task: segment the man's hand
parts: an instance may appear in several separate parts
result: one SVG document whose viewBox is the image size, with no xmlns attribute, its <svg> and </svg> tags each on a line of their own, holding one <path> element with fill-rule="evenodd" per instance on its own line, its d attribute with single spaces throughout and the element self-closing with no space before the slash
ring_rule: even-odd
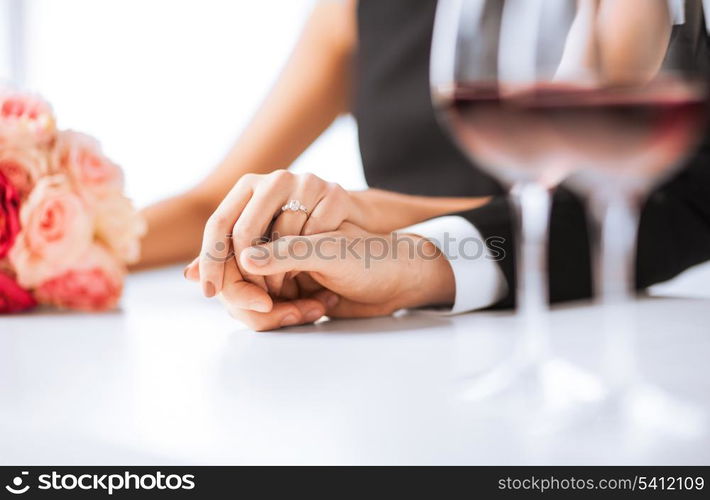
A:
<svg viewBox="0 0 710 500">
<path fill-rule="evenodd" d="M 285 237 L 270 243 L 245 249 L 240 256 L 241 265 L 256 275 L 266 276 L 285 273 L 296 274 L 288 300 L 269 298 L 270 311 L 256 313 L 250 303 L 254 300 L 263 301 L 262 290 L 242 280 L 234 260 L 227 265 L 224 278 L 225 286 L 219 296 L 232 316 L 259 331 L 314 322 L 325 315 L 336 318 L 372 317 L 389 315 L 400 309 L 454 303 L 455 284 L 452 270 L 447 260 L 431 242 L 415 235 L 379 235 L 367 232 L 352 224 L 344 223 L 338 231 L 310 236 Z M 185 271 L 186 278 L 199 282 L 199 266 L 197 258 Z"/>
<path fill-rule="evenodd" d="M 240 256 L 240 265 L 252 274 L 266 276 L 284 273 L 301 273 L 296 277 L 300 289 L 314 291 L 321 287 L 337 294 L 339 300 L 327 304 L 326 315 L 333 317 L 370 317 L 388 315 L 400 309 L 453 303 L 455 292 L 453 272 L 447 260 L 431 242 L 418 236 L 401 234 L 379 235 L 367 232 L 352 224 L 344 223 L 338 231 L 309 236 L 285 237 L 270 243 L 245 249 Z"/>
</svg>

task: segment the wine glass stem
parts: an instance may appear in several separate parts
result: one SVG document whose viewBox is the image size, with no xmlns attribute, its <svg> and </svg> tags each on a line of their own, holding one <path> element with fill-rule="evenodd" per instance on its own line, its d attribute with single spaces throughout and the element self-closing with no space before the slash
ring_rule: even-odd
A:
<svg viewBox="0 0 710 500">
<path fill-rule="evenodd" d="M 637 197 L 632 193 L 613 190 L 609 190 L 601 193 L 594 194 L 591 199 L 591 213 L 597 234 L 595 240 L 594 272 L 596 295 L 602 304 L 614 304 L 625 303 L 633 300 L 635 287 L 635 267 L 636 245 L 640 215 Z"/>
<path fill-rule="evenodd" d="M 594 274 L 597 299 L 601 305 L 601 317 L 604 340 L 604 369 L 607 383 L 613 394 L 623 395 L 638 381 L 638 367 L 636 361 L 636 314 L 633 301 L 635 294 L 635 277 L 636 243 L 640 218 L 639 198 L 635 193 L 615 190 L 608 186 L 604 191 L 592 195 L 590 207 L 596 233 L 595 237 Z"/>
<path fill-rule="evenodd" d="M 515 185 L 511 191 L 512 204 L 515 210 L 516 227 L 515 236 L 517 294 L 516 298 L 518 313 L 523 322 L 524 348 L 528 355 L 539 361 L 544 357 L 548 349 L 546 315 L 548 308 L 548 286 L 547 257 L 551 195 L 548 189 L 536 182 L 526 182 Z"/>
</svg>

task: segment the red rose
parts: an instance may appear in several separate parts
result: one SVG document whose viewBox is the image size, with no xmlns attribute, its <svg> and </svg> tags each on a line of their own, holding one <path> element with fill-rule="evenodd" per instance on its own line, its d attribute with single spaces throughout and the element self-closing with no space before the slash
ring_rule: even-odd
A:
<svg viewBox="0 0 710 500">
<path fill-rule="evenodd" d="M 16 237 L 20 230 L 19 212 L 20 200 L 17 190 L 12 186 L 4 175 L 0 173 L 0 259 L 5 257 L 14 243 Z"/>
<path fill-rule="evenodd" d="M 36 306 L 36 302 L 30 293 L 20 287 L 15 280 L 3 273 L 0 273 L 0 314 L 21 312 Z"/>
</svg>

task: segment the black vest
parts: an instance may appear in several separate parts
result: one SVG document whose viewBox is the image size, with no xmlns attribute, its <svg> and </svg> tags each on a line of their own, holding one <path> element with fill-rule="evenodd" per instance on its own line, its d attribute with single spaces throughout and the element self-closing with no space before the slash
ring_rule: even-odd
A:
<svg viewBox="0 0 710 500">
<path fill-rule="evenodd" d="M 429 67 L 430 49 L 436 5 L 436 0 L 358 0 L 359 47 L 357 61 L 357 75 L 354 114 L 358 123 L 360 148 L 365 176 L 370 187 L 412 194 L 435 196 L 481 196 L 502 193 L 499 184 L 481 170 L 474 168 L 437 122 L 431 101 L 429 86 Z"/>
</svg>

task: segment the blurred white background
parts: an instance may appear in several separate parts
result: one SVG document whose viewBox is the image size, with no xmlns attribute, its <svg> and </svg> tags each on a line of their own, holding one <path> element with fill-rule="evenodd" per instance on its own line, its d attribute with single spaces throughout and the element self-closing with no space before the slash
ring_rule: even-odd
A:
<svg viewBox="0 0 710 500">
<path fill-rule="evenodd" d="M 315 0 L 0 0 L 0 79 L 12 79 L 14 51 L 15 72 L 25 87 L 43 94 L 54 106 L 61 127 L 82 130 L 98 137 L 108 155 L 126 169 L 128 194 L 141 206 L 195 184 L 219 162 L 272 86 L 296 39 Z M 364 187 L 353 119 L 342 118 L 294 165 L 297 170 L 308 170 L 350 188 Z M 13 33 L 25 33 L 13 44 Z"/>
</svg>

